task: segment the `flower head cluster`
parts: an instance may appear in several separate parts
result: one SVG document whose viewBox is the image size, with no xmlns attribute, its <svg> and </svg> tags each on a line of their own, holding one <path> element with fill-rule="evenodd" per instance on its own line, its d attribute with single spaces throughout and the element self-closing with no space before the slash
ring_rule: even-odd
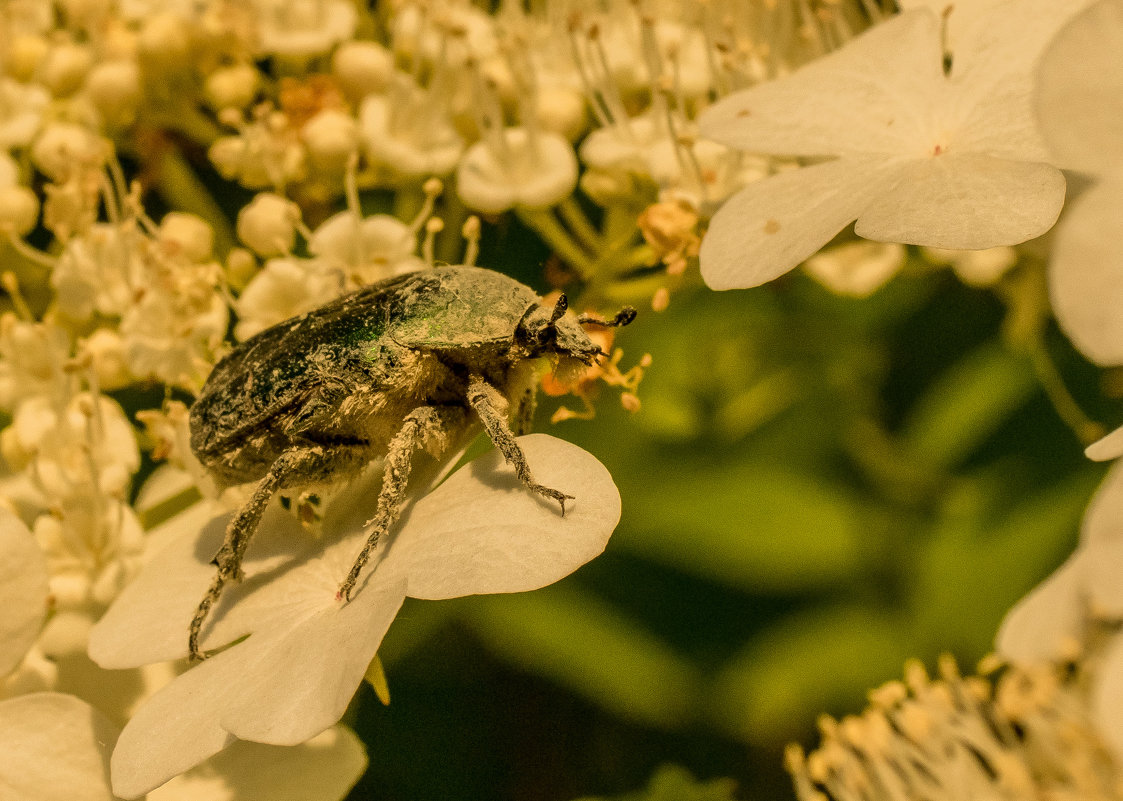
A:
<svg viewBox="0 0 1123 801">
<path fill-rule="evenodd" d="M 579 168 L 570 139 L 546 121 L 532 87 L 518 103 L 509 80 L 529 48 L 501 46 L 499 22 L 468 3 L 407 3 L 376 12 L 346 0 L 161 3 L 77 2 L 0 3 L 0 237 L 7 304 L 0 318 L 0 509 L 0 599 L 0 786 L 26 799 L 112 798 L 107 763 L 120 729 L 139 707 L 113 758 L 112 785 L 131 797 L 221 799 L 241 788 L 251 797 L 334 801 L 346 793 L 365 767 L 363 747 L 338 720 L 405 596 L 432 598 L 526 589 L 555 581 L 601 550 L 619 514 L 615 487 L 595 459 L 554 441 L 532 440 L 524 445 L 547 477 L 581 498 L 564 519 L 509 483 L 493 460 L 459 472 L 413 512 L 413 528 L 405 527 L 349 606 L 335 601 L 336 567 L 351 558 L 371 501 L 357 490 L 323 506 L 316 553 L 296 516 L 275 506 L 247 567 L 264 568 L 224 602 L 205 641 L 226 651 L 178 678 L 189 622 L 213 567 L 194 550 L 220 530 L 238 489 L 223 496 L 191 450 L 186 405 L 231 344 L 360 287 L 441 262 L 473 264 L 481 246 L 480 212 L 550 208 L 573 194 Z M 174 735 L 158 726 L 165 703 L 179 703 L 187 686 L 194 718 Z M 146 642 L 129 617 L 174 607 L 170 618 L 144 618 L 167 648 L 139 655 L 130 649 Z M 221 687 L 231 671 L 248 681 L 238 698 L 252 714 L 227 721 Z M 144 456 L 169 462 L 138 487 Z M 284 768 L 260 771 L 261 763 L 277 758 L 284 742 Z M 274 562 L 263 566 L 257 553 L 274 547 Z M 338 661 L 319 658 L 329 640 Z M 95 654 L 110 670 L 89 660 L 92 629 Z"/>
<path fill-rule="evenodd" d="M 1079 685 L 1063 665 L 1009 666 L 991 681 L 978 676 L 962 677 L 949 656 L 941 660 L 939 679 L 931 680 L 918 662 L 907 666 L 905 682 L 892 682 L 869 693 L 871 705 L 864 713 L 837 721 L 825 717 L 820 723 L 823 743 L 808 756 L 795 746 L 789 748 L 787 760 L 800 801 L 857 798 L 886 801 L 976 799 L 1079 798 L 1091 801 L 1113 801 L 1122 797 L 1118 761 L 1103 744 L 1086 713 Z"/>
</svg>

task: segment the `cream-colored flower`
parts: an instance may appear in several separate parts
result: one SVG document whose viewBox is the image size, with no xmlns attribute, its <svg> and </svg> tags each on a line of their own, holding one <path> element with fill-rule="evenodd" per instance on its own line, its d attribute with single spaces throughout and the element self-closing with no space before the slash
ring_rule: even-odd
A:
<svg viewBox="0 0 1123 801">
<path fill-rule="evenodd" d="M 730 95 L 702 113 L 698 121 L 702 134 L 745 151 L 827 160 L 748 185 L 715 214 L 700 253 L 703 278 L 717 289 L 754 286 L 783 274 L 815 252 L 852 221 L 858 235 L 875 240 L 958 249 L 979 249 L 1018 243 L 1044 233 L 1055 221 L 1064 199 L 1064 178 L 1051 162 L 1031 112 L 1030 85 L 1033 61 L 1055 31 L 1079 6 L 1043 0 L 1009 0 L 976 17 L 973 26 L 957 37 L 947 72 L 940 20 L 929 8 L 917 8 L 875 26 L 840 49 L 785 77 Z"/>
<path fill-rule="evenodd" d="M 563 516 L 527 491 L 495 451 L 462 469 L 413 506 L 349 603 L 336 600 L 338 587 L 365 538 L 363 523 L 370 511 L 372 470 L 325 506 L 320 538 L 308 538 L 298 521 L 272 504 L 243 565 L 249 579 L 223 596 L 202 636 L 206 648 L 234 643 L 184 674 L 146 702 L 127 725 L 113 756 L 113 785 L 119 796 L 137 797 L 241 739 L 274 744 L 294 744 L 306 741 L 339 720 L 405 596 L 439 599 L 471 594 L 525 591 L 554 582 L 601 552 L 619 517 L 619 496 L 606 470 L 590 455 L 560 440 L 535 434 L 519 441 L 543 481 L 576 497 Z M 188 622 L 213 576 L 209 555 L 218 547 L 228 517 L 215 518 L 201 531 L 186 530 L 145 568 L 93 631 L 89 653 L 101 666 L 121 668 L 186 656 Z"/>
<path fill-rule="evenodd" d="M 568 140 L 558 134 L 517 127 L 504 129 L 485 140 L 472 145 L 461 160 L 456 173 L 456 188 L 458 196 L 471 209 L 485 213 L 496 214 L 517 207 L 541 209 L 557 204 L 570 195 L 576 187 L 578 171 L 576 157 Z"/>
<path fill-rule="evenodd" d="M 799 801 L 839 801 L 859 798 L 871 801 L 1023 801 L 1027 799 L 1078 799 L 1085 801 L 1118 801 L 1123 795 L 1118 764 L 1103 745 L 1085 706 L 1082 690 L 1061 665 L 1009 666 L 991 682 L 979 676 L 962 677 L 950 657 L 942 658 L 939 679 L 930 680 L 920 663 L 907 665 L 905 682 L 892 682 L 870 693 L 871 706 L 859 716 L 821 720 L 822 743 L 806 757 L 798 746 L 790 746 L 786 756 Z"/>
<path fill-rule="evenodd" d="M 1118 55 L 1123 44 L 1123 2 L 1104 0 L 1093 5 L 1064 28 L 1042 58 L 1039 66 L 1036 105 L 1042 131 L 1050 148 L 1062 165 L 1095 177 L 1096 182 L 1071 204 L 1057 229 L 1049 271 L 1050 297 L 1059 325 L 1081 351 L 1098 364 L 1123 365 L 1123 257 L 1113 235 L 1123 217 L 1123 70 Z"/>
<path fill-rule="evenodd" d="M 236 301 L 235 308 L 238 318 L 234 331 L 236 338 L 243 341 L 268 327 L 294 316 L 314 309 L 340 294 L 343 288 L 341 277 L 330 273 L 312 260 L 295 258 L 271 258 L 250 281 Z"/>
<path fill-rule="evenodd" d="M 449 119 L 449 80 L 441 73 L 436 80 L 424 89 L 406 75 L 396 75 L 385 94 L 369 94 L 359 107 L 359 134 L 366 156 L 380 169 L 396 180 L 412 180 L 435 176 L 442 177 L 452 173 L 466 145 Z"/>
</svg>

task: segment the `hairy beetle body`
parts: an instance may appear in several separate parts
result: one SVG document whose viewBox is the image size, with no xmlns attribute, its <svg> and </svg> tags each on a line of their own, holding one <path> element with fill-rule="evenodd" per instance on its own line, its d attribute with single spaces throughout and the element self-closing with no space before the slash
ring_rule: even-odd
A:
<svg viewBox="0 0 1123 801">
<path fill-rule="evenodd" d="M 527 361 L 544 355 L 590 363 L 602 354 L 567 309 L 564 295 L 553 308 L 543 307 L 532 289 L 502 274 L 480 268 L 460 266 L 422 270 L 369 286 L 263 331 L 234 348 L 213 370 L 190 413 L 191 449 L 219 483 L 229 486 L 257 481 L 252 497 L 229 523 L 224 544 L 215 557 L 216 575 L 191 624 L 188 647 L 193 658 L 201 658 L 198 641 L 203 622 L 227 581 L 240 579 L 243 554 L 270 498 L 279 490 L 337 480 L 381 457 L 386 464 L 376 514 L 368 524 L 368 540 L 339 592 L 348 598 L 370 553 L 400 514 L 414 452 L 421 447 L 437 456 L 478 420 L 528 488 L 563 505 L 568 495 L 535 483 L 508 423 L 508 409 L 513 406 L 524 420 L 533 399 L 534 379 Z M 628 309 L 612 321 L 581 319 L 603 325 L 626 325 L 635 313 Z"/>
</svg>

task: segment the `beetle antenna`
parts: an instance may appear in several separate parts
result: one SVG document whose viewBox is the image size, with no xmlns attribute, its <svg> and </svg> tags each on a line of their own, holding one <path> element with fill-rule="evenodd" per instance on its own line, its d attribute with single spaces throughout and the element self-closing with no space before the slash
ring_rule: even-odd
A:
<svg viewBox="0 0 1123 801">
<path fill-rule="evenodd" d="M 550 317 L 549 325 L 552 326 L 564 315 L 568 308 L 568 301 L 567 297 L 564 293 L 560 293 Z"/>
<path fill-rule="evenodd" d="M 625 326 L 633 322 L 637 315 L 636 309 L 630 306 L 624 306 L 611 320 L 606 320 L 598 316 L 586 314 L 582 315 L 578 318 L 578 322 L 583 325 L 590 324 L 608 328 L 620 327 Z"/>
</svg>

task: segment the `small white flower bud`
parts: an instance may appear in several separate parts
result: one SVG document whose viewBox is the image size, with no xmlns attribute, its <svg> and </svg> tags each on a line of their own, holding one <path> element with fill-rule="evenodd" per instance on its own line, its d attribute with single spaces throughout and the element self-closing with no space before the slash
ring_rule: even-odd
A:
<svg viewBox="0 0 1123 801">
<path fill-rule="evenodd" d="M 90 591 L 90 579 L 79 571 L 52 575 L 49 581 L 49 589 L 57 607 L 64 608 L 71 608 L 81 606 L 89 601 Z M 41 527 L 62 528 L 57 522 L 44 515 L 39 518 L 34 525 L 35 533 L 39 538 Z M 61 535 L 52 533 L 50 536 L 61 538 Z"/>
<path fill-rule="evenodd" d="M 298 205 L 274 193 L 260 193 L 245 207 L 239 212 L 236 228 L 239 239 L 261 257 L 266 258 L 283 255 L 291 252 L 295 242 L 295 226 L 301 217 Z"/>
<path fill-rule="evenodd" d="M 39 211 L 39 202 L 37 196 L 32 191 L 25 187 L 16 185 L 0 188 L 0 230 L 10 231 L 18 236 L 24 236 L 34 228 L 38 219 Z"/>
<path fill-rule="evenodd" d="M 228 180 L 233 180 L 241 173 L 247 157 L 245 144 L 239 136 L 225 136 L 217 139 L 213 142 L 208 150 L 208 157 L 222 177 Z"/>
<path fill-rule="evenodd" d="M 138 64 L 128 60 L 116 60 L 97 65 L 91 70 L 86 81 L 86 92 L 94 106 L 107 122 L 114 125 L 125 125 L 132 121 L 141 98 L 140 74 Z"/>
<path fill-rule="evenodd" d="M 190 65 L 190 52 L 189 31 L 178 16 L 172 13 L 164 13 L 148 17 L 145 22 L 138 38 L 138 55 L 142 58 L 146 68 L 156 72 L 173 72 L 179 70 L 186 70 Z"/>
<path fill-rule="evenodd" d="M 561 87 L 542 88 L 537 94 L 536 118 L 545 129 L 558 133 L 573 143 L 583 134 L 588 126 L 587 105 L 583 94 L 577 90 Z"/>
<path fill-rule="evenodd" d="M 97 377 L 99 387 L 103 390 L 108 391 L 126 386 L 134 380 L 127 366 L 125 344 L 119 332 L 109 328 L 99 328 L 83 341 L 82 351 L 90 357 L 92 366 Z"/>
<path fill-rule="evenodd" d="M 258 268 L 257 260 L 251 251 L 245 248 L 235 247 L 228 252 L 226 263 L 226 274 L 228 284 L 236 291 L 243 290 L 257 272 Z"/>
<path fill-rule="evenodd" d="M 249 64 L 236 64 L 216 69 L 206 79 L 204 85 L 204 96 L 210 107 L 217 111 L 228 108 L 243 109 L 250 105 L 254 100 L 260 84 L 260 76 L 256 68 Z"/>
<path fill-rule="evenodd" d="M 355 119 L 348 114 L 339 110 L 328 109 L 319 112 L 304 125 L 301 131 L 301 135 L 308 150 L 309 160 L 312 167 L 332 174 L 342 173 L 358 145 L 358 129 Z"/>
<path fill-rule="evenodd" d="M 19 183 L 19 177 L 20 173 L 19 168 L 15 160 L 5 152 L 0 151 L 0 186 L 5 187 L 15 185 Z"/>
<path fill-rule="evenodd" d="M 4 65 L 6 73 L 22 83 L 27 83 L 33 79 L 50 50 L 50 46 L 47 40 L 43 37 L 35 35 L 22 35 L 16 37 L 9 43 Z"/>
<path fill-rule="evenodd" d="M 388 85 L 394 70 L 394 59 L 392 53 L 382 45 L 369 41 L 349 41 L 342 44 L 336 49 L 332 59 L 332 70 L 340 87 L 347 96 L 353 100 L 358 100 L 370 93 L 383 91 Z"/>
<path fill-rule="evenodd" d="M 55 181 L 62 181 L 76 168 L 99 166 L 104 162 L 106 152 L 101 139 L 85 128 L 73 123 L 56 122 L 46 125 L 31 147 L 31 158 L 36 167 L 49 178 Z"/>
<path fill-rule="evenodd" d="M 90 27 L 106 19 L 112 7 L 118 5 L 110 0 L 56 0 L 56 4 L 61 7 L 68 22 L 74 26 Z"/>
<path fill-rule="evenodd" d="M 12 471 L 22 470 L 30 461 L 33 455 L 24 445 L 14 424 L 9 426 L 0 431 L 0 456 Z"/>
<path fill-rule="evenodd" d="M 63 43 L 50 50 L 40 71 L 39 80 L 45 86 L 57 97 L 65 97 L 71 95 L 80 88 L 92 64 L 93 56 L 88 48 L 74 43 Z"/>
<path fill-rule="evenodd" d="M 191 262 L 198 263 L 204 262 L 212 257 L 214 238 L 213 230 L 209 223 L 197 215 L 180 212 L 169 212 L 161 222 L 158 237 L 162 245 L 168 250 L 177 250 L 183 253 Z"/>
<path fill-rule="evenodd" d="M 63 603 L 63 597 L 73 600 L 75 608 L 66 608 L 56 611 L 44 628 L 37 643 L 38 647 L 46 654 L 54 658 L 84 653 L 89 639 L 89 634 L 93 621 L 89 614 L 80 608 L 85 605 L 85 582 L 81 579 L 75 581 L 71 578 L 63 578 L 61 582 L 52 582 L 52 589 L 59 587 L 64 588 L 65 596 L 55 595 L 55 604 L 61 607 L 71 605 Z M 106 603 L 112 600 L 111 596 Z"/>
</svg>

